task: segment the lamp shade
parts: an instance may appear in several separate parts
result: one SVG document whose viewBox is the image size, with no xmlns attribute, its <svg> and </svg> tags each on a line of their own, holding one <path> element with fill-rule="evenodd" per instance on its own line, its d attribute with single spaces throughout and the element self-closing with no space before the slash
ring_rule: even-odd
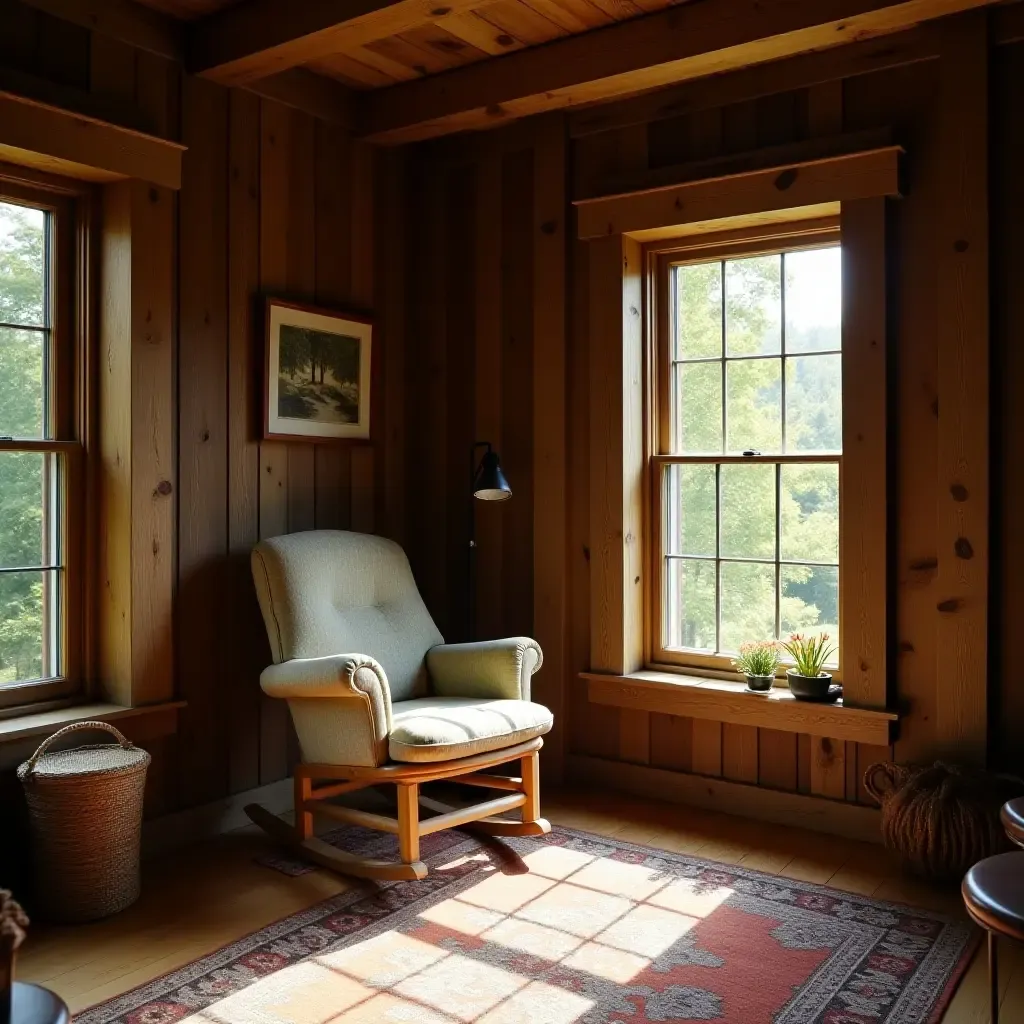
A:
<svg viewBox="0 0 1024 1024">
<path fill-rule="evenodd" d="M 499 501 L 509 499 L 512 495 L 511 489 L 502 471 L 497 453 L 489 449 L 482 457 L 473 484 L 473 495 L 478 499 L 488 501 Z"/>
</svg>

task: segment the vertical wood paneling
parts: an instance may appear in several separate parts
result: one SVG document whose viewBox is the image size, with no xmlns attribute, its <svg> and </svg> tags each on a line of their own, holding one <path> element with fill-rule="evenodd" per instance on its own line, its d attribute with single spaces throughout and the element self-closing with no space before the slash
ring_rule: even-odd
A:
<svg viewBox="0 0 1024 1024">
<path fill-rule="evenodd" d="M 888 569 L 887 505 L 888 467 L 876 454 L 886 449 L 888 364 L 886 346 L 885 199 L 878 198 L 843 204 L 841 219 L 843 253 L 842 374 L 844 392 L 843 413 L 844 446 L 841 487 L 843 515 L 840 560 L 842 566 L 840 640 L 843 662 L 843 700 L 857 706 L 881 708 L 887 707 L 887 608 L 879 605 L 873 596 L 885 592 Z"/>
<path fill-rule="evenodd" d="M 376 475 L 384 494 L 381 501 L 384 522 L 378 524 L 378 530 L 403 545 L 406 541 L 404 434 L 405 430 L 406 314 L 406 250 L 407 242 L 406 171 L 407 155 L 404 150 L 391 149 L 379 156 L 375 181 L 376 264 L 375 279 L 378 315 L 378 337 L 383 337 L 384 401 L 383 458 L 376 462 Z"/>
<path fill-rule="evenodd" d="M 842 740 L 818 737 L 810 737 L 810 792 L 814 795 L 843 800 L 846 792 L 846 745 Z"/>
<path fill-rule="evenodd" d="M 788 791 L 796 791 L 798 787 L 797 768 L 798 738 L 796 734 L 770 729 L 758 729 L 758 784 L 766 787 Z"/>
<path fill-rule="evenodd" d="M 261 100 L 260 215 L 260 285 L 264 294 L 280 294 L 288 288 L 290 217 L 289 219 L 291 116 L 289 108 Z M 260 500 L 259 533 L 261 539 L 289 532 L 289 446 L 285 443 L 263 441 L 260 446 Z M 288 749 L 290 725 L 285 702 L 264 696 L 261 702 L 260 729 L 260 782 L 265 783 L 285 777 L 288 771 Z"/>
<path fill-rule="evenodd" d="M 351 263 L 351 299 L 356 308 L 372 310 L 374 298 L 374 228 L 373 149 L 365 143 L 357 143 L 352 146 L 351 225 L 352 252 Z M 375 494 L 374 485 L 375 447 L 366 444 L 353 446 L 351 454 L 351 526 L 358 532 L 373 532 L 375 519 Z M 371 403 L 371 429 L 378 444 L 382 420 L 380 383 L 383 377 L 378 373 L 375 377 Z"/>
<path fill-rule="evenodd" d="M 566 218 L 567 214 L 565 123 L 560 113 L 538 124 L 533 170 L 535 181 L 534 206 L 533 442 L 534 508 L 533 541 L 533 599 L 534 635 L 544 651 L 544 666 L 535 683 L 536 699 L 552 710 L 556 725 L 545 742 L 543 758 L 546 778 L 558 780 L 562 777 L 564 696 L 566 683 L 567 601 L 566 408 Z M 649 728 L 641 731 L 648 749 L 634 759 L 643 762 L 649 759 Z"/>
<path fill-rule="evenodd" d="M 692 754 L 692 720 L 682 716 L 655 713 L 650 715 L 650 763 L 654 767 L 686 772 L 693 771 Z"/>
<path fill-rule="evenodd" d="M 722 776 L 730 780 L 757 784 L 758 780 L 759 764 L 758 731 L 755 727 L 724 723 L 722 730 Z"/>
<path fill-rule="evenodd" d="M 445 362 L 448 368 L 447 384 L 452 397 L 445 411 L 445 443 L 447 447 L 447 535 L 436 542 L 444 544 L 449 581 L 449 622 L 447 639 L 458 642 L 473 639 L 468 633 L 470 592 L 469 577 L 469 516 L 476 511 L 469 506 L 468 454 L 474 433 L 475 311 L 473 297 L 466 292 L 466 281 L 472 277 L 476 205 L 474 194 L 475 175 L 472 167 L 462 165 L 451 168 L 446 178 L 444 194 L 444 213 L 448 228 L 448 245 L 444 285 L 446 312 Z"/>
<path fill-rule="evenodd" d="M 131 308 L 131 434 L 132 438 L 131 515 L 132 659 L 133 695 L 138 703 L 171 699 L 174 692 L 173 609 L 175 561 L 174 442 L 173 380 L 174 376 L 174 197 L 170 191 L 133 182 Z"/>
<path fill-rule="evenodd" d="M 967 762 L 985 763 L 988 719 L 987 697 L 989 476 L 988 149 L 988 59 L 986 14 L 980 12 L 954 19 L 944 26 L 940 72 L 940 121 L 942 202 L 937 212 L 938 394 L 938 587 L 940 622 L 936 645 L 937 739 L 939 748 Z"/>
<path fill-rule="evenodd" d="M 723 760 L 723 728 L 722 723 L 697 719 L 693 719 L 691 746 L 692 769 L 694 773 L 718 777 L 722 774 Z"/>
<path fill-rule="evenodd" d="M 1000 598 L 992 612 L 997 615 L 992 634 L 1001 638 L 998 661 L 994 666 L 994 678 L 1001 681 L 998 714 L 999 766 L 1015 774 L 1024 774 L 1024 752 L 1020 743 L 1024 712 L 1024 687 L 1010 681 L 1017 654 L 1015 624 L 1024 621 L 1024 532 L 1018 528 L 1020 510 L 1024 505 L 1024 477 L 1019 470 L 1024 463 L 1024 404 L 1020 400 L 1020 382 L 1024 380 L 1024 297 L 1019 286 L 1024 277 L 1024 248 L 1019 244 L 1024 224 L 1024 191 L 1019 187 L 1024 173 L 1024 134 L 1019 129 L 1019 111 L 1024 108 L 1024 46 L 1005 47 L 998 55 L 993 95 L 995 99 L 993 130 L 996 159 L 992 210 L 994 273 L 993 342 L 997 353 L 993 362 L 1001 382 L 998 429 L 993 436 L 996 470 L 999 475 L 999 528 L 992 547 L 1003 555 L 992 564 L 993 571 L 999 570 L 993 590 Z"/>
<path fill-rule="evenodd" d="M 228 575 L 227 418 L 225 414 L 228 356 L 227 315 L 227 190 L 228 93 L 223 88 L 189 76 L 183 81 L 183 139 L 188 148 L 184 157 L 179 252 L 179 375 L 182 382 L 178 416 L 179 486 L 178 577 L 179 693 L 188 703 L 181 717 L 180 772 L 182 801 L 191 805 L 214 799 L 227 789 L 228 749 L 221 740 L 228 708 L 218 652 L 222 628 L 220 613 L 226 607 Z"/>
<path fill-rule="evenodd" d="M 502 436 L 502 350 L 501 346 L 502 238 L 501 158 L 496 152 L 486 152 L 476 163 L 475 196 L 476 200 L 473 289 L 475 296 L 476 332 L 474 398 L 475 422 L 473 441 L 489 442 L 499 454 L 503 453 Z M 504 574 L 502 532 L 504 510 L 502 503 L 476 502 L 474 508 L 476 543 L 474 574 L 476 639 L 498 638 L 502 631 L 502 599 Z"/>
<path fill-rule="evenodd" d="M 259 436 L 261 427 L 262 347 L 262 319 L 258 301 L 260 237 L 260 101 L 251 93 L 232 89 L 229 100 L 228 257 L 228 455 L 228 539 L 231 564 L 229 638 L 225 645 L 225 675 L 231 695 L 231 724 L 228 735 L 229 757 L 229 792 L 237 792 L 258 786 L 260 775 L 260 706 L 259 673 L 270 657 L 250 571 L 250 551 L 259 538 Z"/>
<path fill-rule="evenodd" d="M 501 357 L 502 465 L 515 497 L 499 510 L 503 518 L 503 607 L 502 632 L 506 635 L 530 635 L 534 625 L 532 569 L 534 484 L 533 471 L 533 339 L 534 267 L 533 229 L 534 183 L 532 150 L 524 150 L 505 155 L 502 162 L 502 235 Z"/>
<path fill-rule="evenodd" d="M 283 293 L 288 288 L 288 253 L 290 162 L 289 158 L 291 114 L 288 108 L 268 101 L 261 101 L 260 249 L 260 287 L 265 294 Z M 288 446 L 281 442 L 264 442 L 260 446 L 260 506 L 259 529 L 261 539 L 288 533 Z"/>
<path fill-rule="evenodd" d="M 315 297 L 317 305 L 344 309 L 351 299 L 352 248 L 347 242 L 351 235 L 351 144 L 346 134 L 318 121 L 315 130 Z M 315 446 L 315 497 L 314 524 L 317 529 L 347 529 L 350 523 L 351 497 L 351 448 L 336 443 Z"/>
</svg>

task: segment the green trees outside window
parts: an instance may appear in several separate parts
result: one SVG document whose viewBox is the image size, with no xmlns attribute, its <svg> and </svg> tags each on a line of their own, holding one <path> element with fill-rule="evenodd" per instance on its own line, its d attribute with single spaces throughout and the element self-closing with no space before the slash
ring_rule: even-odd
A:
<svg viewBox="0 0 1024 1024">
<path fill-rule="evenodd" d="M 841 301 L 841 257 L 839 245 L 820 248 L 677 266 L 671 268 L 671 454 L 681 460 L 664 468 L 665 643 L 669 647 L 731 655 L 743 642 L 785 636 L 796 630 L 823 630 L 838 636 L 839 596 L 839 460 L 842 452 Z"/>
<path fill-rule="evenodd" d="M 50 512 L 46 493 L 55 470 L 53 455 L 38 452 L 2 451 L 0 461 L 0 684 L 34 679 L 55 671 L 48 656 L 50 643 L 45 607 L 51 572 L 44 569 L 52 556 Z M 49 315 L 48 254 L 49 215 L 43 211 L 0 201 L 0 436 L 19 439 L 43 439 L 48 433 L 50 319 Z"/>
</svg>

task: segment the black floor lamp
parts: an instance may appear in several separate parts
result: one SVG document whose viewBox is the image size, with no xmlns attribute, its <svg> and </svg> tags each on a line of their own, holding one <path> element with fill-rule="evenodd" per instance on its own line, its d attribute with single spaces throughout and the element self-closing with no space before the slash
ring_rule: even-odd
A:
<svg viewBox="0 0 1024 1024">
<path fill-rule="evenodd" d="M 512 496 L 511 489 L 502 471 L 499 458 L 490 442 L 474 442 L 470 451 L 470 478 L 471 484 L 469 518 L 469 544 L 467 582 L 467 640 L 475 639 L 476 545 L 476 524 L 474 499 L 486 501 L 504 501 Z M 478 461 L 477 454 L 480 449 L 485 449 Z"/>
</svg>

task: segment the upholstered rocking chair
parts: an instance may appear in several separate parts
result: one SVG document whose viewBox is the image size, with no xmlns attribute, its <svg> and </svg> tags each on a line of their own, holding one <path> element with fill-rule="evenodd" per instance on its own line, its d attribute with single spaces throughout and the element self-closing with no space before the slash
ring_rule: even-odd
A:
<svg viewBox="0 0 1024 1024">
<path fill-rule="evenodd" d="M 258 805 L 247 806 L 248 817 L 274 837 L 299 848 L 307 859 L 348 875 L 386 879 L 423 878 L 428 871 L 419 854 L 421 836 L 460 825 L 499 837 L 548 833 L 550 826 L 540 815 L 538 753 L 553 721 L 550 710 L 529 700 L 531 676 L 542 664 L 538 643 L 526 637 L 461 644 L 445 644 L 419 594 L 405 554 L 397 544 L 379 537 L 339 531 L 311 531 L 261 541 L 252 552 L 252 571 L 275 663 L 261 674 L 261 687 L 268 696 L 286 699 L 298 737 L 302 761 L 295 770 L 294 826 Z M 313 836 L 315 815 L 398 834 L 400 862 L 361 858 L 338 850 Z M 397 786 L 397 818 L 330 802 L 335 796 L 388 782 Z M 501 793 L 469 807 L 453 807 L 420 794 L 422 784 L 445 779 Z M 487 769 L 515 760 L 521 761 L 521 778 L 487 774 Z M 501 816 L 521 807 L 521 820 Z M 421 818 L 421 807 L 434 815 Z"/>
</svg>

